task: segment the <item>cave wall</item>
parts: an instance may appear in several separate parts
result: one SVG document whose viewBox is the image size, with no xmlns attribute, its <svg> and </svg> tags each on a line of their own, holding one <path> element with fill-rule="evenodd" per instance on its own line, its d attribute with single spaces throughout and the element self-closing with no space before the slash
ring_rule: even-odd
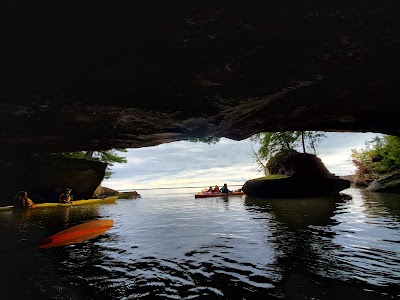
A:
<svg viewBox="0 0 400 300">
<path fill-rule="evenodd" d="M 2 178 L 1 182 L 0 197 L 0 205 L 11 205 L 13 197 L 20 191 L 24 190 L 28 192 L 28 197 L 32 199 L 35 203 L 50 202 L 58 202 L 58 198 L 65 188 L 71 188 L 74 199 L 88 199 L 93 198 L 94 192 L 103 179 L 107 164 L 101 162 L 82 159 L 64 158 L 51 155 L 32 155 L 34 156 L 16 157 L 11 158 L 6 161 L 0 161 L 0 174 Z"/>
<path fill-rule="evenodd" d="M 262 131 L 304 130 L 374 132 L 400 135 L 400 127 L 397 117 L 400 106 L 398 91 L 400 84 L 400 21 L 396 8 L 397 1 L 340 0 L 334 1 L 265 1 L 257 0 L 235 1 L 166 1 L 162 0 L 142 1 L 35 1 L 15 0 L 0 3 L 1 69 L 0 92 L 0 153 L 51 152 L 145 147 L 195 137 L 212 135 L 240 140 Z"/>
</svg>

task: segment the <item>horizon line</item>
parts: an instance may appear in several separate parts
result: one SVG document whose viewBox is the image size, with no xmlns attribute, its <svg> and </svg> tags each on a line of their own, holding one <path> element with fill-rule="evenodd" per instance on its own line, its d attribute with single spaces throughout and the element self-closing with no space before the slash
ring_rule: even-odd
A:
<svg viewBox="0 0 400 300">
<path fill-rule="evenodd" d="M 204 188 L 204 186 L 183 186 L 181 187 L 166 187 L 148 188 L 138 188 L 120 189 L 115 189 L 119 192 L 126 192 L 140 190 L 148 190 L 165 189 L 174 189 L 191 188 Z M 229 186 L 243 186 L 243 184 L 232 184 Z"/>
</svg>

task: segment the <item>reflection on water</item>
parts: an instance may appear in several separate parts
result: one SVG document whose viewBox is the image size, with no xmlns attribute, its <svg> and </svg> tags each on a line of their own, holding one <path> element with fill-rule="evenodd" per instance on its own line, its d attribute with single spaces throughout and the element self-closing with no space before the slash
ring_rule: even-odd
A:
<svg viewBox="0 0 400 300">
<path fill-rule="evenodd" d="M 354 197 L 350 200 L 335 198 L 295 199 L 263 199 L 244 196 L 194 199 L 195 190 L 189 189 L 169 191 L 144 191 L 141 198 L 133 200 L 118 200 L 117 204 L 85 206 L 69 208 L 8 212 L 0 212 L 0 253 L 3 259 L 0 287 L 3 292 L 12 292 L 16 298 L 67 299 L 148 299 L 249 299 L 257 296 L 281 299 L 334 299 L 339 294 L 341 298 L 390 299 L 400 296 L 397 287 L 400 282 L 399 252 L 400 232 L 400 196 L 370 194 L 352 188 L 344 191 Z M 104 234 L 87 242 L 63 247 L 38 250 L 35 245 L 40 239 L 78 224 L 101 218 L 114 220 L 114 226 Z"/>
<path fill-rule="evenodd" d="M 340 197 L 334 198 L 316 198 L 294 199 L 265 199 L 245 196 L 245 203 L 246 205 L 259 211 L 263 211 L 277 222 L 284 224 L 290 229 L 295 230 L 312 225 L 328 225 L 332 223 L 332 218 L 337 202 L 342 201 Z"/>
</svg>

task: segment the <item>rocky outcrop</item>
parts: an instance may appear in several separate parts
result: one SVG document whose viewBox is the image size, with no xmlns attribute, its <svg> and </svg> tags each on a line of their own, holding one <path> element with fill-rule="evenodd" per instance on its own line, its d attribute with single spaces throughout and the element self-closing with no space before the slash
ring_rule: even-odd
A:
<svg viewBox="0 0 400 300">
<path fill-rule="evenodd" d="M 121 199 L 134 199 L 141 198 L 141 195 L 135 191 L 131 191 L 133 192 L 120 192 L 118 195 L 120 200 Z"/>
<path fill-rule="evenodd" d="M 272 174 L 266 177 L 250 180 L 245 183 L 242 188 L 243 192 L 249 196 L 255 196 L 269 198 L 290 198 L 328 196 L 338 196 L 340 191 L 350 187 L 350 181 L 342 179 L 330 173 L 319 158 L 311 154 L 299 153 L 295 151 L 286 151 L 280 153 L 270 160 L 268 164 L 270 170 Z"/>
<path fill-rule="evenodd" d="M 132 199 L 141 198 L 141 195 L 135 191 L 127 192 L 119 192 L 115 190 L 105 187 L 100 186 L 98 187 L 97 187 L 94 193 L 94 198 L 103 198 L 113 196 L 118 196 L 119 199 Z"/>
<path fill-rule="evenodd" d="M 383 1 L 360 1 L 356 0 L 323 2 L 319 0 L 301 1 L 270 1 L 260 0 L 240 1 L 201 1 L 191 0 L 175 2 L 156 0 L 152 1 L 112 1 L 94 5 L 90 2 L 58 1 L 5 1 L 1 8 L 2 16 L 0 58 L 2 56 L 0 88 L 0 152 L 7 154 L 28 152 L 39 153 L 143 147 L 210 135 L 240 140 L 264 131 L 309 130 L 374 132 L 400 135 L 398 90 L 400 61 L 400 24 L 395 0 Z"/>
<path fill-rule="evenodd" d="M 0 162 L 0 174 L 2 174 L 2 188 L 0 191 L 0 205 L 11 205 L 13 197 L 21 190 L 26 190 L 29 196 L 35 203 L 48 202 L 57 202 L 59 196 L 66 187 L 71 188 L 75 199 L 88 199 L 93 198 L 93 193 L 103 179 L 105 172 L 106 164 L 101 162 L 81 159 L 66 158 L 58 157 L 53 155 L 45 156 L 33 155 L 35 156 L 16 157 L 7 161 Z"/>
<path fill-rule="evenodd" d="M 341 191 L 350 187 L 350 182 L 339 178 L 317 177 L 290 176 L 286 178 L 278 178 L 270 179 L 267 177 L 260 179 L 255 179 L 247 181 L 243 186 L 242 189 L 245 194 L 249 196 L 253 196 L 269 198 L 289 198 L 312 197 L 316 197 L 320 196 L 327 197 L 336 196 Z"/>
<path fill-rule="evenodd" d="M 258 0 L 242 1 L 239 5 L 233 1 L 196 1 L 170 2 L 155 0 L 150 2 L 142 1 L 112 1 L 94 6 L 90 2 L 40 1 L 9 1 L 1 7 L 2 16 L 0 58 L 2 56 L 0 88 L 0 156 L 4 160 L 2 167 L 14 164 L 13 155 L 121 148 L 138 148 L 211 135 L 241 140 L 260 132 L 294 130 L 377 132 L 400 135 L 400 124 L 397 120 L 400 103 L 398 94 L 400 61 L 400 24 L 395 0 L 377 2 L 356 0 L 323 2 L 318 0 L 302 1 L 290 0 L 285 2 Z M 35 161 L 26 160 L 17 175 L 7 166 L 0 175 L 7 189 L 0 197 L 6 199 L 17 190 L 31 186 L 25 176 L 34 180 Z M 67 173 L 72 175 L 54 183 L 54 193 L 66 186 L 72 187 L 78 172 L 98 183 L 73 192 L 76 197 L 88 197 L 98 185 L 100 169 L 91 174 L 92 167 L 82 168 L 75 171 L 69 168 Z M 13 177 L 18 184 L 10 184 Z"/>
<path fill-rule="evenodd" d="M 350 181 L 352 183 L 350 184 L 355 184 L 355 175 L 346 175 L 342 176 L 339 176 L 339 178 Z"/>
<path fill-rule="evenodd" d="M 266 166 L 269 170 L 270 174 L 274 174 L 291 176 L 316 177 L 330 177 L 334 178 L 336 176 L 334 174 L 330 173 L 320 159 L 316 156 L 311 154 L 305 153 L 300 153 L 294 150 L 283 150 L 269 160 Z"/>
<path fill-rule="evenodd" d="M 104 187 L 100 185 L 99 185 L 94 192 L 93 197 L 96 198 L 103 198 L 113 196 L 115 196 L 119 194 L 119 192 L 110 188 Z"/>
<path fill-rule="evenodd" d="M 377 180 L 382 176 L 381 174 L 371 173 L 364 173 L 356 172 L 356 174 L 354 176 L 354 183 L 356 186 L 363 187 L 368 187 L 373 181 Z"/>
<path fill-rule="evenodd" d="M 396 171 L 386 175 L 377 180 L 372 181 L 365 190 L 367 191 L 374 192 L 381 192 L 396 193 L 400 193 L 400 172 Z"/>
</svg>

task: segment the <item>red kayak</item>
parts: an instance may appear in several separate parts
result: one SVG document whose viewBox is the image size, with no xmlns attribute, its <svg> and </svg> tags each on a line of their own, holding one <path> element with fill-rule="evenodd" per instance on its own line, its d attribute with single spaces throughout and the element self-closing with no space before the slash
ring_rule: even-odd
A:
<svg viewBox="0 0 400 300">
<path fill-rule="evenodd" d="M 220 193 L 206 192 L 202 191 L 204 192 L 200 192 L 196 194 L 195 193 L 195 198 L 201 198 L 214 197 L 229 196 L 244 195 L 245 193 L 241 191 L 236 191 L 228 193 Z"/>
</svg>

